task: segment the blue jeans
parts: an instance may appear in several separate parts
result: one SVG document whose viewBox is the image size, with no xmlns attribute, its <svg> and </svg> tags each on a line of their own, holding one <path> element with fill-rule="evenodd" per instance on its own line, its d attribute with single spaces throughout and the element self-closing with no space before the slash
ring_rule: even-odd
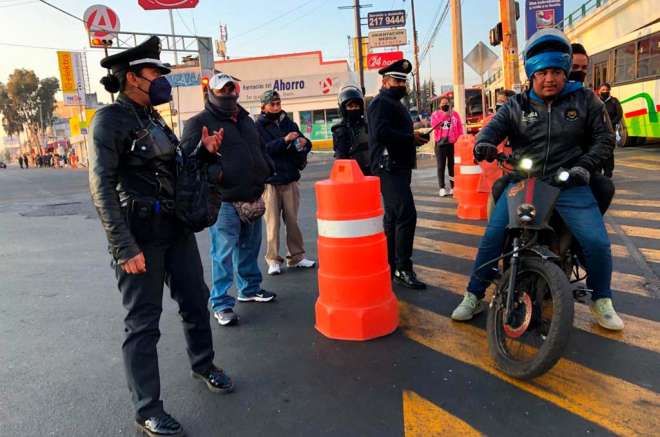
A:
<svg viewBox="0 0 660 437">
<path fill-rule="evenodd" d="M 243 296 L 253 294 L 259 291 L 262 277 L 258 264 L 258 257 L 260 249 L 262 236 L 262 220 L 258 219 L 253 223 L 245 223 L 241 221 L 235 208 L 231 203 L 223 202 L 220 209 L 216 223 L 209 230 L 211 242 L 210 254 L 212 261 L 212 281 L 213 285 L 210 295 L 210 303 L 214 312 L 232 308 L 236 300 L 227 293 L 232 284 L 234 273 L 236 273 L 238 295 Z"/>
<path fill-rule="evenodd" d="M 594 196 L 588 186 L 579 186 L 562 190 L 556 204 L 556 209 L 580 245 L 584 254 L 588 276 L 587 281 L 587 287 L 593 290 L 592 299 L 611 298 L 611 284 L 612 262 L 610 243 L 603 219 Z M 479 278 L 492 280 L 495 273 L 490 265 L 475 274 L 474 269 L 489 261 L 501 255 L 506 234 L 506 227 L 509 222 L 507 200 L 508 187 L 504 194 L 500 196 L 492 213 L 484 235 L 480 241 L 479 248 L 467 290 L 480 298 L 484 297 L 488 283 Z"/>
</svg>

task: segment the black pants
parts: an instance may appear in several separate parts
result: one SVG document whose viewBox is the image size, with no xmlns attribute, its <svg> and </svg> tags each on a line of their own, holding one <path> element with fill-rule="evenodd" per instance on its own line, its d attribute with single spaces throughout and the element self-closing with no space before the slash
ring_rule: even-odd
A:
<svg viewBox="0 0 660 437">
<path fill-rule="evenodd" d="M 454 144 L 448 143 L 440 145 L 436 143 L 434 148 L 437 165 L 437 173 L 439 185 L 439 188 L 445 188 L 445 167 L 448 167 L 448 171 L 451 189 L 454 189 Z"/>
<path fill-rule="evenodd" d="M 614 163 L 614 154 L 612 154 L 603 164 L 603 171 L 605 176 L 609 178 L 613 177 Z"/>
<path fill-rule="evenodd" d="M 205 372 L 211 366 L 214 356 L 208 309 L 209 291 L 204 281 L 202 264 L 194 234 L 166 230 L 167 236 L 159 240 L 140 244 L 146 260 L 147 273 L 138 275 L 126 274 L 119 265 L 115 267 L 118 285 L 127 314 L 125 318 L 125 339 L 122 349 L 128 386 L 135 406 L 137 418 L 148 418 L 163 411 L 160 390 L 157 344 L 160 337 L 159 321 L 162 310 L 163 284 L 167 282 L 172 298 L 179 304 L 179 313 L 183 323 L 188 355 L 193 372 Z"/>
<path fill-rule="evenodd" d="M 412 173 L 412 169 L 394 169 L 389 172 L 379 172 L 385 211 L 384 218 L 384 230 L 386 235 L 388 248 L 388 260 L 391 270 L 402 270 L 406 271 L 412 269 L 412 262 L 411 258 L 417 217 L 413 196 L 410 186 Z"/>
</svg>

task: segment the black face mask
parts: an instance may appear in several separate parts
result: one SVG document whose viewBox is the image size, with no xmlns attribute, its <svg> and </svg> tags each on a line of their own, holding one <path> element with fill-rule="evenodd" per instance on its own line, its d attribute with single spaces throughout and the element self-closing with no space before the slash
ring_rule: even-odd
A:
<svg viewBox="0 0 660 437">
<path fill-rule="evenodd" d="M 495 110 L 497 111 L 504 105 L 500 103 L 499 103 L 495 105 Z"/>
<path fill-rule="evenodd" d="M 208 96 L 209 102 L 214 108 L 220 112 L 231 115 L 238 113 L 238 106 L 237 104 L 238 96 L 234 95 L 225 95 L 217 96 L 209 90 Z"/>
<path fill-rule="evenodd" d="M 449 105 L 442 105 L 441 107 L 442 111 L 447 112 L 449 111 Z"/>
<path fill-rule="evenodd" d="M 354 124 L 362 120 L 363 112 L 360 108 L 356 110 L 347 110 L 346 112 L 347 116 L 347 120 L 351 123 Z"/>
<path fill-rule="evenodd" d="M 571 71 L 568 77 L 569 81 L 574 81 L 583 83 L 585 81 L 586 77 L 586 72 L 579 70 L 575 71 Z"/>
<path fill-rule="evenodd" d="M 599 95 L 603 101 L 607 100 L 610 96 L 610 93 L 608 92 L 601 92 Z"/>
<path fill-rule="evenodd" d="M 403 98 L 407 95 L 407 87 L 403 86 L 393 86 L 395 87 L 390 87 L 389 89 L 393 96 L 398 100 L 402 99 Z"/>
<path fill-rule="evenodd" d="M 266 118 L 271 119 L 269 120 L 275 121 L 279 120 L 281 113 L 282 112 L 277 112 L 273 113 L 269 112 L 265 112 L 265 114 Z"/>
</svg>

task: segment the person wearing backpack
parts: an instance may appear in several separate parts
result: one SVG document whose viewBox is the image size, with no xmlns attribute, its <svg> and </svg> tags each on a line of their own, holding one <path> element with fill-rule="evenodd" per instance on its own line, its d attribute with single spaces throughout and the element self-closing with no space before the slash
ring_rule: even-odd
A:
<svg viewBox="0 0 660 437">
<path fill-rule="evenodd" d="M 454 179 L 454 145 L 459 136 L 463 134 L 463 126 L 459 114 L 451 108 L 447 96 L 440 99 L 440 108 L 432 114 L 431 125 L 434 126 L 435 150 L 437 165 L 437 171 L 439 186 L 439 196 L 442 197 L 453 195 Z M 449 190 L 446 189 L 445 176 L 445 168 L 448 168 L 450 186 Z"/>
</svg>

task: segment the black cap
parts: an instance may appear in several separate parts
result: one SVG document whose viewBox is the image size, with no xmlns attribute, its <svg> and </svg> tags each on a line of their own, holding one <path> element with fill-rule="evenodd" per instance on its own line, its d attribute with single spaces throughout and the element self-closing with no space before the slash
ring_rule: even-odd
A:
<svg viewBox="0 0 660 437">
<path fill-rule="evenodd" d="M 159 69 L 162 74 L 167 74 L 171 71 L 168 64 L 163 63 L 160 59 L 161 46 L 160 39 L 156 36 L 152 36 L 135 47 L 126 50 L 106 57 L 101 60 L 102 67 L 111 69 L 112 73 L 116 73 L 120 71 L 136 68 L 151 67 Z"/>
<path fill-rule="evenodd" d="M 390 65 L 380 69 L 378 73 L 384 76 L 388 75 L 393 77 L 397 79 L 407 80 L 407 76 L 412 70 L 412 66 L 411 62 L 406 59 L 402 59 L 397 61 Z"/>
</svg>

